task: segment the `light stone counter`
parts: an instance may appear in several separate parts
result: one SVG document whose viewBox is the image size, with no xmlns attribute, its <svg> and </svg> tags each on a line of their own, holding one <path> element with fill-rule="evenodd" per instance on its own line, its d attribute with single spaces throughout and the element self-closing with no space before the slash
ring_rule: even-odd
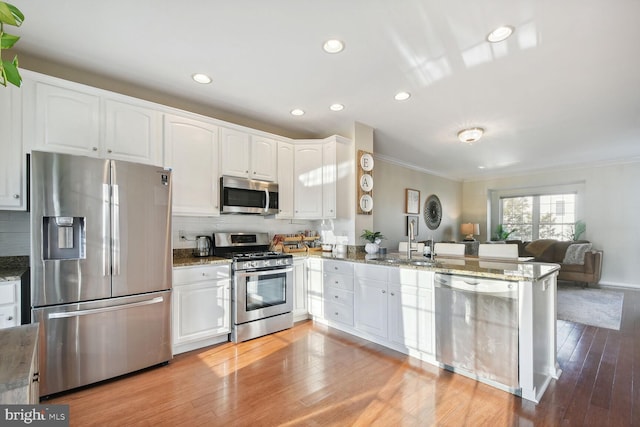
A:
<svg viewBox="0 0 640 427">
<path fill-rule="evenodd" d="M 423 269 L 440 273 L 489 278 L 512 281 L 530 281 L 535 282 L 559 270 L 559 265 L 555 264 L 524 261 L 520 262 L 495 259 L 482 259 L 475 257 L 437 257 L 433 260 L 420 256 L 416 256 L 409 260 L 403 255 L 396 253 L 386 255 L 348 254 L 338 254 L 324 252 L 320 253 L 310 253 L 309 257 L 319 257 L 324 259 L 341 260 L 353 262 L 410 268 Z"/>
</svg>

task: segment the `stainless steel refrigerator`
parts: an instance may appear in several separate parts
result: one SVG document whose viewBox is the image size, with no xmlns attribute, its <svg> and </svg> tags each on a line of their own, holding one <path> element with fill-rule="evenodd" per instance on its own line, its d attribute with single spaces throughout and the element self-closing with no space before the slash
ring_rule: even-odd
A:
<svg viewBox="0 0 640 427">
<path fill-rule="evenodd" d="M 31 229 L 31 296 L 32 322 L 40 322 L 40 395 L 45 396 L 114 377 L 171 360 L 170 306 L 172 282 L 171 226 L 171 174 L 163 168 L 118 161 L 34 151 L 31 155 L 30 183 Z"/>
</svg>

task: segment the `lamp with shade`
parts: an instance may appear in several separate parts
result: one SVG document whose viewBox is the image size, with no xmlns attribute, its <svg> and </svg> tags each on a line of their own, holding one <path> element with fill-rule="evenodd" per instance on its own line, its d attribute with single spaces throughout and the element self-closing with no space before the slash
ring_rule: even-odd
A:
<svg viewBox="0 0 640 427">
<path fill-rule="evenodd" d="M 479 224 L 469 223 L 463 223 L 460 228 L 461 234 L 466 235 L 464 239 L 466 241 L 473 241 L 475 240 L 474 235 L 479 235 L 480 233 L 479 228 Z"/>
</svg>

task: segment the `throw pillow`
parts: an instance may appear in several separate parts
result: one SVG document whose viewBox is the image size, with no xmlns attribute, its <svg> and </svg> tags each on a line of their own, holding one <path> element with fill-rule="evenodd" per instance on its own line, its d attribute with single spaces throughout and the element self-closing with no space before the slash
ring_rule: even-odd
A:
<svg viewBox="0 0 640 427">
<path fill-rule="evenodd" d="M 576 264 L 583 265 L 584 261 L 585 253 L 591 250 L 593 244 L 589 243 L 584 243 L 580 244 L 572 244 L 568 247 L 564 257 L 563 264 Z"/>
</svg>

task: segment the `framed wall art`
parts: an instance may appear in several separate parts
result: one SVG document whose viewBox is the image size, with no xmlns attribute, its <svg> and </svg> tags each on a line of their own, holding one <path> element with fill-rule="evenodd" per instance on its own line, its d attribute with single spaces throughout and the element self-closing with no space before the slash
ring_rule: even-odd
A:
<svg viewBox="0 0 640 427">
<path fill-rule="evenodd" d="M 406 188 L 405 201 L 406 201 L 405 212 L 408 214 L 420 214 L 420 191 L 418 190 Z"/>
<path fill-rule="evenodd" d="M 413 223 L 414 237 L 418 236 L 419 232 L 419 216 L 412 216 L 410 215 L 406 217 L 406 236 L 409 236 L 410 224 Z"/>
</svg>

